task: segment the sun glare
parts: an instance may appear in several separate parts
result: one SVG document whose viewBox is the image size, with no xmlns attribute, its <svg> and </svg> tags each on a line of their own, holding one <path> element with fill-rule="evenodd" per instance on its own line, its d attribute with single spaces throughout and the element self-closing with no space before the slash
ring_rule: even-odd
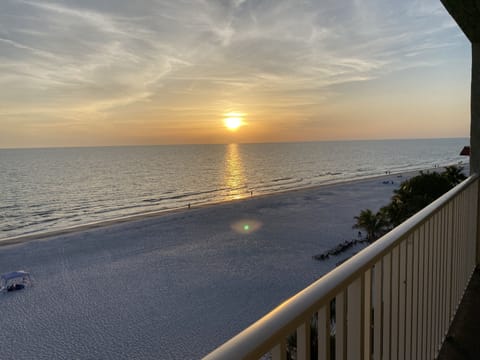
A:
<svg viewBox="0 0 480 360">
<path fill-rule="evenodd" d="M 227 113 L 229 114 L 225 114 L 225 118 L 224 121 L 225 125 L 228 129 L 233 131 L 234 130 L 238 129 L 239 127 L 243 125 L 242 119 L 242 115 L 237 113 Z"/>
<path fill-rule="evenodd" d="M 241 119 L 238 117 L 230 117 L 225 119 L 225 124 L 228 129 L 233 130 L 237 129 L 241 124 Z"/>
</svg>

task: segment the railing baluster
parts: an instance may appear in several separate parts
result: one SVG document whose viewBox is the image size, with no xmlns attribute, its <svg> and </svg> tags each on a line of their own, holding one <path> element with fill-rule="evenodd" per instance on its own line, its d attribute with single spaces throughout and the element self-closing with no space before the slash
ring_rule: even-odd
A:
<svg viewBox="0 0 480 360">
<path fill-rule="evenodd" d="M 434 355 L 437 356 L 444 336 L 443 325 L 443 295 L 445 290 L 444 287 L 445 282 L 444 279 L 444 272 L 445 268 L 444 263 L 444 235 L 443 231 L 444 215 L 444 208 L 442 208 L 437 215 L 438 215 L 437 231 L 437 279 L 438 283 L 437 296 L 436 327 L 436 336 L 435 340 L 436 344 L 436 351 Z"/>
<path fill-rule="evenodd" d="M 458 293 L 460 272 L 459 269 L 461 265 L 459 257 L 459 237 L 460 227 L 459 225 L 460 221 L 458 201 L 457 197 L 454 201 L 454 232 L 453 236 L 454 250 L 453 254 L 454 258 L 453 277 L 454 281 L 452 290 L 453 292 L 453 304 L 452 315 L 456 313 L 457 306 L 458 302 Z"/>
<path fill-rule="evenodd" d="M 363 297 L 362 294 L 362 276 L 353 281 L 347 289 L 347 359 L 359 359 L 363 358 L 362 349 L 363 330 L 362 325 Z"/>
<path fill-rule="evenodd" d="M 442 267 L 442 293 L 441 297 L 442 302 L 441 311 L 441 324 L 442 330 L 441 334 L 442 338 L 446 335 L 447 327 L 448 322 L 446 314 L 447 300 L 446 295 L 448 291 L 448 242 L 448 238 L 447 231 L 448 227 L 446 223 L 448 214 L 448 208 L 446 205 L 442 210 Z"/>
<path fill-rule="evenodd" d="M 373 346 L 374 360 L 380 360 L 382 352 L 382 333 L 384 326 L 382 319 L 383 310 L 382 303 L 383 279 L 383 264 L 381 260 L 375 264 L 374 271 L 374 279 L 373 281 L 374 293 L 373 297 L 374 321 Z"/>
<path fill-rule="evenodd" d="M 465 210 L 466 236 L 465 242 L 466 252 L 466 265 L 465 263 L 467 276 L 469 280 L 473 272 L 471 270 L 472 266 L 472 249 L 471 244 L 473 241 L 473 230 L 471 224 L 473 220 L 472 213 L 470 212 L 475 212 L 471 205 L 471 201 L 469 201 L 474 195 L 474 188 L 465 190 L 465 194 L 466 197 L 464 206 Z"/>
<path fill-rule="evenodd" d="M 400 250 L 399 245 L 393 249 L 392 254 L 392 261 L 391 274 L 392 278 L 391 283 L 392 294 L 391 301 L 391 352 L 390 359 L 394 360 L 398 360 L 398 351 L 399 329 L 399 299 L 400 277 L 400 267 L 399 269 L 400 261 L 399 256 Z"/>
<path fill-rule="evenodd" d="M 475 201 L 468 201 L 470 207 L 469 214 L 471 214 L 470 227 L 471 231 L 470 240 L 469 240 L 471 248 L 471 253 L 470 251 L 471 258 L 470 263 L 471 269 L 475 269 L 477 248 L 476 243 L 477 233 L 476 235 L 477 229 L 477 222 L 479 221 L 478 206 Z M 475 184 L 477 185 L 470 188 L 471 194 L 468 199 L 479 199 L 479 191 L 478 182 Z"/>
<path fill-rule="evenodd" d="M 426 263 L 425 240 L 425 226 L 423 225 L 418 229 L 419 251 L 419 270 L 418 275 L 419 287 L 418 285 L 419 293 L 418 316 L 418 321 L 417 354 L 416 359 L 424 359 L 423 351 L 425 342 L 425 333 L 424 329 L 425 325 L 425 293 Z"/>
<path fill-rule="evenodd" d="M 310 319 L 298 327 L 296 332 L 297 334 L 297 360 L 305 360 L 310 359 Z"/>
<path fill-rule="evenodd" d="M 407 281 L 406 277 L 407 249 L 407 238 L 400 244 L 399 263 L 399 296 L 398 321 L 399 321 L 398 328 L 398 359 L 405 359 L 405 349 L 406 327 L 405 329 L 406 321 L 406 293 Z"/>
<path fill-rule="evenodd" d="M 392 259 L 391 261 L 392 254 L 390 253 L 384 257 L 383 262 L 383 281 L 382 279 L 383 287 L 383 328 L 382 359 L 389 359 L 391 351 L 391 336 L 392 320 L 391 301 L 392 293 L 391 289 L 392 283 L 392 279 L 391 275 L 392 271 Z"/>
<path fill-rule="evenodd" d="M 459 303 L 463 294 L 464 287 L 463 284 L 465 276 L 464 266 L 465 262 L 463 241 L 464 243 L 464 215 L 462 209 L 463 197 L 464 193 L 461 193 L 459 197 L 458 211 L 459 217 L 459 225 L 458 248 L 458 252 L 459 266 L 458 289 L 457 287 L 458 292 L 457 303 Z"/>
<path fill-rule="evenodd" d="M 419 278 L 420 274 L 419 265 L 420 252 L 419 243 L 419 232 L 418 230 L 414 232 L 412 239 L 413 243 L 412 248 L 413 259 L 412 280 L 412 307 L 411 330 L 411 347 L 410 358 L 414 359 L 418 358 L 417 352 L 418 336 L 419 333 L 418 328 L 420 323 L 418 320 L 419 318 L 418 313 L 419 315 L 418 309 L 420 305 L 419 286 Z"/>
<path fill-rule="evenodd" d="M 329 302 L 318 311 L 318 360 L 330 360 L 330 323 L 331 319 L 330 306 L 330 302 Z"/>
<path fill-rule="evenodd" d="M 468 251 L 467 250 L 468 258 L 468 269 L 472 268 L 475 262 L 472 254 L 476 252 L 476 249 L 472 245 L 475 234 L 475 230 L 471 224 L 475 221 L 476 213 L 476 209 L 472 206 L 475 202 L 467 200 L 474 198 L 476 194 L 475 187 L 472 187 L 467 190 L 468 194 L 466 204 L 467 219 L 468 237 L 467 241 Z M 470 271 L 469 277 L 472 275 Z"/>
<path fill-rule="evenodd" d="M 448 217 L 448 245 L 449 249 L 448 264 L 448 268 L 449 270 L 447 274 L 448 276 L 447 283 L 449 288 L 449 292 L 447 296 L 447 300 L 448 304 L 447 308 L 448 314 L 448 322 L 450 323 L 453 318 L 453 282 L 454 252 L 454 244 L 453 240 L 454 236 L 454 230 L 453 226 L 454 220 L 454 213 L 453 202 L 448 204 L 448 212 L 449 216 Z"/>
<path fill-rule="evenodd" d="M 428 336 L 429 326 L 429 320 L 428 313 L 430 306 L 429 287 L 430 289 L 430 261 L 431 263 L 430 254 L 430 248 L 429 244 L 430 238 L 430 230 L 427 222 L 423 227 L 424 231 L 424 238 L 423 240 L 425 244 L 425 264 L 423 282 L 424 291 L 423 292 L 423 325 L 422 358 L 425 359 L 430 359 L 428 356 L 428 348 L 429 340 Z"/>
<path fill-rule="evenodd" d="M 438 226 L 439 230 L 438 245 L 439 249 L 438 262 L 438 274 L 439 288 L 438 293 L 437 328 L 437 336 L 436 343 L 441 344 L 444 337 L 443 320 L 443 309 L 445 286 L 445 267 L 444 256 L 445 258 L 444 249 L 445 251 L 444 242 L 444 235 L 443 226 L 445 217 L 444 212 L 445 208 L 442 208 L 439 213 L 439 222 Z M 437 355 L 440 348 L 438 345 Z"/>
<path fill-rule="evenodd" d="M 278 344 L 271 350 L 272 360 L 286 360 L 286 340 L 284 339 L 283 338 L 279 344 Z"/>
<path fill-rule="evenodd" d="M 335 315 L 336 319 L 335 330 L 335 360 L 342 360 L 346 359 L 346 298 L 347 296 L 346 291 L 341 291 L 336 297 Z"/>
<path fill-rule="evenodd" d="M 363 358 L 366 360 L 370 360 L 371 355 L 372 351 L 371 347 L 372 335 L 371 337 L 372 327 L 372 270 L 368 269 L 364 274 L 363 278 L 363 285 L 362 287 L 364 296 L 363 297 L 364 301 L 363 306 L 363 317 L 361 321 L 363 324 Z"/>
<path fill-rule="evenodd" d="M 458 213 L 459 229 L 458 240 L 458 259 L 459 269 L 457 287 L 457 302 L 458 304 L 463 290 L 462 281 L 464 277 L 464 269 L 463 265 L 465 260 L 463 256 L 463 231 L 464 233 L 463 224 L 463 216 L 461 207 L 462 203 L 462 194 L 460 194 L 458 201 Z"/>
<path fill-rule="evenodd" d="M 437 212 L 430 220 L 432 227 L 432 255 L 431 255 L 433 264 L 432 273 L 432 320 L 430 325 L 431 329 L 431 350 L 432 358 L 436 358 L 437 346 L 438 322 L 438 302 L 439 296 L 438 292 L 439 286 L 438 278 L 439 272 L 438 266 L 439 254 L 439 238 L 438 236 L 439 232 L 437 227 L 439 222 L 437 220 L 439 215 Z"/>
<path fill-rule="evenodd" d="M 447 268 L 446 253 L 446 213 L 447 209 L 443 207 L 440 213 L 441 217 L 440 224 L 440 283 L 440 295 L 439 322 L 439 326 L 438 343 L 441 343 L 443 338 L 446 334 L 445 321 L 445 295 L 447 291 L 446 286 L 447 281 L 446 272 Z"/>
<path fill-rule="evenodd" d="M 432 313 L 433 301 L 433 260 L 434 260 L 432 255 L 434 246 L 433 241 L 433 225 L 431 221 L 427 221 L 426 224 L 427 233 L 426 240 L 428 258 L 427 279 L 427 325 L 426 334 L 427 338 L 426 351 L 426 359 L 432 359 L 432 324 L 432 319 L 433 311 Z"/>
<path fill-rule="evenodd" d="M 404 359 L 412 359 L 412 314 L 413 290 L 414 286 L 413 276 L 414 258 L 418 255 L 414 253 L 414 237 L 412 233 L 406 241 L 406 306 L 405 329 L 405 346 Z"/>
</svg>

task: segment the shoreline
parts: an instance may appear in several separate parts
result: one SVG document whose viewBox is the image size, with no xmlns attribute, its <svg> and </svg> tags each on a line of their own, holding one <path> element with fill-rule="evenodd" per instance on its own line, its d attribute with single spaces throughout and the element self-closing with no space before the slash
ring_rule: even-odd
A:
<svg viewBox="0 0 480 360">
<path fill-rule="evenodd" d="M 388 174 L 376 175 L 337 181 L 327 182 L 320 184 L 298 188 L 290 189 L 250 196 L 246 196 L 238 199 L 233 199 L 196 205 L 190 207 L 184 207 L 153 211 L 129 215 L 123 217 L 101 220 L 97 222 L 83 224 L 55 230 L 26 234 L 0 239 L 0 247 L 18 244 L 36 240 L 45 240 L 50 238 L 82 232 L 99 228 L 107 227 L 124 223 L 140 221 L 153 218 L 161 218 L 180 213 L 186 213 L 212 207 L 263 199 L 279 195 L 307 191 L 313 191 L 325 188 L 340 186 L 374 180 L 380 180 L 391 176 L 402 177 L 402 181 L 409 177 L 415 176 L 422 171 L 437 171 L 451 165 L 459 165 L 465 168 L 464 164 L 441 165 L 441 166 L 402 172 L 395 172 Z"/>
</svg>

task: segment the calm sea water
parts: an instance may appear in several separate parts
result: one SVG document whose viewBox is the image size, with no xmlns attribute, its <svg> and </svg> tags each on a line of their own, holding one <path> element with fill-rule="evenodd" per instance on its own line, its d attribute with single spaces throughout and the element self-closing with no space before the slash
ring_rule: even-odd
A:
<svg viewBox="0 0 480 360">
<path fill-rule="evenodd" d="M 384 174 L 385 171 L 400 172 L 456 163 L 469 160 L 458 155 L 462 147 L 468 143 L 468 139 L 431 139 L 425 140 L 360 141 L 262 144 L 196 145 L 128 147 L 39 149 L 0 149 L 0 240 L 16 236 L 55 230 L 149 212 L 162 211 L 236 199 L 287 190 Z"/>
</svg>

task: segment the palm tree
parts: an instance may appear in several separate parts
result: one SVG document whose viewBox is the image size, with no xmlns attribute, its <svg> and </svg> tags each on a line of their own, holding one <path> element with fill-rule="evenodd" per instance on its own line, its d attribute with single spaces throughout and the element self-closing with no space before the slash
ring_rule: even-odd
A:
<svg viewBox="0 0 480 360">
<path fill-rule="evenodd" d="M 367 233 L 367 240 L 372 242 L 384 231 L 394 228 L 432 202 L 465 179 L 466 177 L 463 173 L 463 168 L 455 166 L 447 166 L 441 174 L 436 172 L 430 173 L 419 172 L 420 174 L 402 182 L 399 188 L 395 190 L 390 203 L 382 208 L 375 215 L 371 210 L 367 209 L 360 212 L 359 216 L 354 217 L 356 222 L 353 228 L 364 229 Z"/>
<path fill-rule="evenodd" d="M 410 217 L 425 207 L 452 188 L 450 181 L 444 173 L 440 174 L 435 172 L 431 173 L 426 173 L 420 172 L 420 174 L 401 183 L 400 188 L 395 190 L 391 202 L 387 207 L 390 214 L 394 213 L 396 217 L 389 220 L 394 220 L 392 225 L 396 226 Z"/>
<path fill-rule="evenodd" d="M 466 177 L 463 173 L 463 167 L 458 167 L 454 165 L 450 166 L 447 166 L 442 174 L 445 178 L 446 177 L 452 187 L 456 186 L 458 184 L 464 180 L 466 179 Z"/>
<path fill-rule="evenodd" d="M 391 202 L 387 205 L 381 208 L 381 210 L 385 224 L 386 230 L 390 230 L 402 223 L 404 219 L 403 209 L 404 207 L 400 199 L 392 198 Z"/>
<path fill-rule="evenodd" d="M 354 217 L 356 221 L 352 228 L 356 228 L 365 230 L 367 234 L 367 239 L 370 243 L 377 239 L 379 234 L 384 230 L 386 224 L 383 212 L 377 212 L 375 215 L 370 209 L 366 209 L 361 211 L 359 215 Z"/>
</svg>

